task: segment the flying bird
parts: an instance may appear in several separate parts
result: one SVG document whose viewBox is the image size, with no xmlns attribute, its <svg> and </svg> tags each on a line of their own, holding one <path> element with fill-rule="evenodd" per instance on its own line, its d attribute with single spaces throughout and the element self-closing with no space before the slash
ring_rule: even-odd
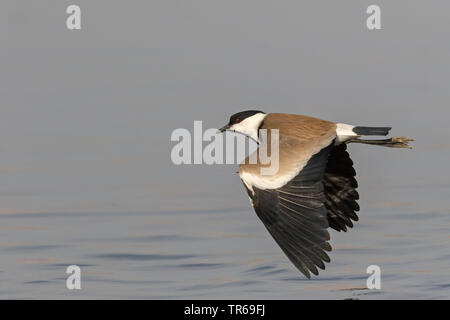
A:
<svg viewBox="0 0 450 320">
<path fill-rule="evenodd" d="M 395 137 L 388 139 L 362 139 L 361 136 L 387 136 L 391 127 L 377 127 L 355 126 L 327 121 L 312 117 L 292 114 L 272 113 L 267 114 L 261 111 L 251 110 L 237 113 L 231 116 L 228 124 L 221 128 L 220 133 L 229 130 L 247 135 L 259 143 L 258 149 L 262 148 L 261 129 L 267 130 L 265 144 L 270 143 L 270 131 L 278 128 L 278 170 L 273 175 L 263 175 L 260 170 L 269 165 L 262 162 L 258 155 L 253 163 L 247 158 L 239 166 L 239 175 L 246 189 L 255 212 L 273 238 L 296 268 L 308 278 L 313 274 L 318 276 L 318 268 L 323 270 L 330 259 L 327 253 L 332 250 L 329 243 L 330 237 L 328 228 L 344 232 L 353 227 L 353 222 L 359 219 L 356 213 L 359 211 L 356 175 L 351 158 L 346 150 L 349 143 L 359 143 L 398 148 L 411 148 L 408 143 L 414 140 L 403 137 Z"/>
</svg>

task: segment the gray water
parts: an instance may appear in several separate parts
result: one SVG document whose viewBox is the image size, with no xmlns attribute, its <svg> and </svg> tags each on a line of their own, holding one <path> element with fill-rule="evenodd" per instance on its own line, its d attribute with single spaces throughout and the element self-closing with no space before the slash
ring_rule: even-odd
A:
<svg viewBox="0 0 450 320">
<path fill-rule="evenodd" d="M 449 103 L 450 45 L 448 39 L 450 5 L 440 1 L 381 1 L 383 30 L 369 32 L 365 27 L 365 9 L 373 2 L 349 1 L 337 4 L 320 1 L 305 4 L 289 1 L 130 1 L 77 1 L 82 9 L 82 31 L 68 31 L 65 27 L 65 10 L 71 1 L 34 1 L 7 1 L 0 10 L 1 62 L 0 85 L 0 298 L 117 299 L 206 299 L 348 299 L 450 299 L 450 208 L 449 204 L 450 182 Z M 348 233 L 331 232 L 331 262 L 319 276 L 308 281 L 293 267 L 269 235 L 252 210 L 234 165 L 173 165 L 170 159 L 172 131 L 177 128 L 192 129 L 194 120 L 204 120 L 204 128 L 218 127 L 226 123 L 230 114 L 248 108 L 310 115 L 334 121 L 362 125 L 392 125 L 392 134 L 416 138 L 413 150 L 377 148 L 358 144 L 349 148 L 357 173 L 360 196 L 360 220 Z M 74 264 L 81 267 L 81 291 L 66 289 L 66 267 Z M 366 267 L 376 264 L 381 267 L 381 290 L 366 289 Z"/>
</svg>

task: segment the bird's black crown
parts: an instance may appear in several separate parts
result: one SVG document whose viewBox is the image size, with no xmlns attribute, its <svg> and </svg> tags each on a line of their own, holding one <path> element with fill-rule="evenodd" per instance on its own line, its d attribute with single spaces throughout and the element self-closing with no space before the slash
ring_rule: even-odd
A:
<svg viewBox="0 0 450 320">
<path fill-rule="evenodd" d="M 244 111 L 234 114 L 230 117 L 229 124 L 228 124 L 229 126 L 239 123 L 245 119 L 254 115 L 258 113 L 264 113 L 263 111 L 255 110 L 246 110 L 248 111 Z"/>
</svg>

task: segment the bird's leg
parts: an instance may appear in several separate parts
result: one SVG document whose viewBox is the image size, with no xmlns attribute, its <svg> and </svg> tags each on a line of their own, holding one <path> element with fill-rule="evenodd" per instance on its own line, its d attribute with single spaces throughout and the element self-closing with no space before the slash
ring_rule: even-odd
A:
<svg viewBox="0 0 450 320">
<path fill-rule="evenodd" d="M 405 148 L 412 149 L 412 148 L 408 143 L 415 140 L 404 137 L 392 137 L 394 138 L 387 139 L 375 140 L 361 139 L 357 138 L 349 140 L 345 143 L 360 143 L 367 144 L 376 145 L 394 148 Z"/>
</svg>

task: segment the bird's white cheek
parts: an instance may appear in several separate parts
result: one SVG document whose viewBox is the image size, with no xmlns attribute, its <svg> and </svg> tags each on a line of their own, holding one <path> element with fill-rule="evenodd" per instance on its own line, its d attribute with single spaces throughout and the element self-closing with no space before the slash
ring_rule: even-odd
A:
<svg viewBox="0 0 450 320">
<path fill-rule="evenodd" d="M 235 124 L 231 126 L 230 129 L 230 130 L 238 132 L 245 133 L 244 130 L 244 129 L 241 125 L 237 124 Z"/>
</svg>

